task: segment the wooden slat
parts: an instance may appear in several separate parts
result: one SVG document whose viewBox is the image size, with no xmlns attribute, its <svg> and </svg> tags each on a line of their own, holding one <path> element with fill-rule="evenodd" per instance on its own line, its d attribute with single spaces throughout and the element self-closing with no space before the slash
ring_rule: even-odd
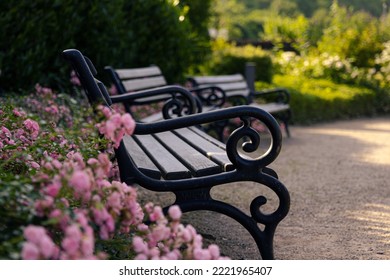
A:
<svg viewBox="0 0 390 280">
<path fill-rule="evenodd" d="M 147 77 L 154 76 L 160 76 L 163 74 L 158 66 L 151 66 L 149 67 L 136 68 L 128 69 L 117 69 L 115 70 L 118 75 L 120 79 L 130 79 Z"/>
<path fill-rule="evenodd" d="M 265 110 L 270 113 L 275 113 L 285 111 L 289 109 L 291 107 L 287 104 L 279 103 L 271 103 L 263 104 L 253 103 L 249 105 Z"/>
<path fill-rule="evenodd" d="M 225 148 L 220 147 L 224 144 L 216 145 L 214 141 L 209 141 L 208 138 L 210 137 L 204 138 L 199 134 L 194 132 L 194 131 L 187 128 L 183 128 L 173 131 L 176 133 L 183 139 L 190 144 L 196 149 L 209 158 L 223 167 L 224 171 L 229 170 L 233 170 L 234 168 L 232 164 L 227 156 Z"/>
<path fill-rule="evenodd" d="M 161 177 L 161 173 L 160 171 L 149 158 L 149 157 L 142 149 L 133 138 L 129 136 L 125 136 L 123 139 L 124 144 L 128 153 L 139 170 L 146 175 L 156 179 L 160 179 Z"/>
<path fill-rule="evenodd" d="M 142 119 L 141 118 L 141 122 L 149 123 L 150 122 L 155 122 L 163 119 L 163 117 L 162 113 L 154 113 L 156 114 L 149 115 L 149 116 Z"/>
<path fill-rule="evenodd" d="M 213 137 L 208 134 L 200 129 L 196 127 L 189 127 L 188 129 L 192 130 L 194 133 L 198 134 L 202 137 L 213 143 L 215 145 L 225 150 L 226 149 L 226 145 L 220 141 Z"/>
<path fill-rule="evenodd" d="M 179 159 L 185 166 L 191 170 L 193 176 L 204 176 L 208 175 L 215 174 L 222 172 L 222 167 L 217 164 L 209 159 L 184 141 L 171 132 L 164 132 L 155 134 L 156 138 Z"/>
<path fill-rule="evenodd" d="M 128 80 L 122 80 L 123 86 L 125 87 L 126 91 L 133 91 L 146 89 L 158 87 L 167 85 L 165 78 L 162 76 L 157 76 L 159 77 L 144 78 L 140 79 Z"/>
<path fill-rule="evenodd" d="M 239 90 L 244 90 L 242 91 L 248 90 L 248 87 L 246 82 L 244 81 L 240 82 L 228 83 L 217 83 L 212 85 L 214 85 L 221 88 L 226 91 Z"/>
<path fill-rule="evenodd" d="M 169 180 L 189 178 L 191 177 L 191 172 L 178 160 L 173 156 L 171 152 L 158 142 L 157 139 L 150 135 L 138 135 L 134 137 L 144 149 L 145 151 L 156 165 L 161 170 L 163 178 Z"/>
<path fill-rule="evenodd" d="M 214 84 L 230 82 L 235 82 L 244 81 L 244 77 L 240 74 L 235 74 L 231 75 L 211 76 L 196 76 L 192 77 L 199 85 L 208 84 Z"/>
</svg>

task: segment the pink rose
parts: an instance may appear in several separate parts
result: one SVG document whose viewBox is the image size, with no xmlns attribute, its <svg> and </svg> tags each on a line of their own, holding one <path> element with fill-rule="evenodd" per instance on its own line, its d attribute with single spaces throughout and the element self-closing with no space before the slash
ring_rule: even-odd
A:
<svg viewBox="0 0 390 280">
<path fill-rule="evenodd" d="M 91 182 L 90 178 L 85 172 L 81 171 L 75 171 L 72 176 L 70 180 L 70 184 L 73 186 L 76 195 L 79 199 L 80 195 L 84 199 L 86 200 L 90 198 L 91 193 L 90 192 L 91 186 Z"/>
<path fill-rule="evenodd" d="M 175 205 L 174 205 L 169 208 L 168 213 L 171 218 L 176 221 L 180 219 L 182 214 L 180 209 L 179 206 Z"/>
<path fill-rule="evenodd" d="M 130 114 L 127 113 L 121 116 L 121 120 L 127 134 L 130 135 L 132 134 L 135 128 L 135 122 L 133 118 L 132 118 Z"/>
<path fill-rule="evenodd" d="M 38 247 L 34 244 L 30 242 L 27 242 L 23 244 L 22 253 L 22 259 L 27 260 L 35 260 L 39 259 L 39 251 Z"/>
<path fill-rule="evenodd" d="M 38 243 L 40 239 L 40 237 L 46 234 L 44 228 L 39 226 L 29 225 L 29 226 L 25 228 L 24 233 L 25 238 L 29 241 L 31 242 Z"/>
</svg>

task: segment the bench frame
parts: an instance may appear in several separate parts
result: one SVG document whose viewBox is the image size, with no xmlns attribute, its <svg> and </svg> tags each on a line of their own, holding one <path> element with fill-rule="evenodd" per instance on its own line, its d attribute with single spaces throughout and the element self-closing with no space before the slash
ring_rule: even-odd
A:
<svg viewBox="0 0 390 280">
<path fill-rule="evenodd" d="M 230 108 L 201 113 L 149 123 L 136 123 L 134 135 L 150 135 L 166 131 L 170 131 L 238 117 L 242 119 L 242 126 L 236 129 L 230 136 L 226 144 L 226 154 L 234 167 L 221 173 L 174 180 L 161 180 L 149 176 L 138 169 L 127 149 L 123 141 L 115 151 L 122 181 L 131 184 L 135 183 L 147 189 L 158 192 L 170 192 L 175 194 L 176 198 L 175 204 L 179 206 L 184 213 L 199 210 L 207 210 L 217 212 L 232 218 L 238 222 L 248 231 L 255 241 L 263 259 L 274 259 L 273 239 L 276 228 L 280 221 L 287 215 L 290 205 L 290 199 L 288 191 L 284 185 L 278 180 L 276 172 L 267 166 L 275 160 L 281 150 L 282 137 L 278 123 L 270 114 L 262 110 L 249 106 L 240 106 Z M 264 213 L 261 209 L 267 202 L 267 198 L 261 195 L 253 199 L 250 205 L 250 216 L 234 206 L 222 201 L 214 200 L 209 193 L 214 186 L 229 183 L 251 181 L 267 187 L 275 193 L 279 200 L 277 209 L 271 213 Z M 96 71 L 93 66 L 78 50 L 70 49 L 63 52 L 64 57 L 70 62 L 79 77 L 91 104 L 103 104 L 107 106 L 113 101 L 108 95 L 106 89 L 102 83 L 94 78 Z M 253 159 L 249 159 L 241 154 L 238 147 L 241 139 L 250 139 L 241 146 L 247 152 L 254 152 L 260 143 L 260 135 L 250 127 L 250 118 L 256 118 L 262 121 L 268 128 L 272 137 L 272 141 L 268 151 L 261 156 Z M 142 95 L 141 93 L 121 95 L 115 102 L 122 102 L 138 98 Z M 194 100 L 187 103 L 193 106 L 195 102 Z M 259 228 L 258 224 L 262 224 L 264 229 Z M 147 95 L 151 93 L 147 91 L 143 91 Z M 163 210 L 167 211 L 168 207 Z"/>
</svg>

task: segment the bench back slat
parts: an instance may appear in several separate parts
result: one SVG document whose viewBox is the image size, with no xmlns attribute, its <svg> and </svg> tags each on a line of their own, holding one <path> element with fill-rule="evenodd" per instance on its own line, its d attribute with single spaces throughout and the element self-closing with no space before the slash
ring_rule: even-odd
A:
<svg viewBox="0 0 390 280">
<path fill-rule="evenodd" d="M 167 85 L 165 78 L 161 76 L 157 76 L 159 77 L 150 77 L 135 79 L 122 80 L 122 83 L 127 93 L 128 92 L 140 90 L 143 90 Z"/>
<path fill-rule="evenodd" d="M 160 76 L 163 74 L 158 66 L 150 66 L 148 67 L 137 68 L 125 69 L 115 69 L 115 70 L 118 75 L 120 79 L 125 79 L 123 80 L 130 79 L 140 78 L 156 76 Z"/>
<path fill-rule="evenodd" d="M 242 75 L 240 74 L 232 74 L 234 75 L 230 75 L 210 76 L 195 76 L 190 78 L 194 79 L 197 83 L 202 84 L 207 84 L 224 83 L 237 82 L 244 81 L 244 79 Z"/>
<path fill-rule="evenodd" d="M 194 76 L 189 79 L 195 87 L 198 86 L 200 87 L 205 86 L 216 86 L 222 89 L 225 93 L 227 98 L 237 95 L 241 95 L 248 99 L 250 94 L 250 90 L 246 81 L 241 74 L 232 74 L 234 75 L 210 76 Z"/>
</svg>

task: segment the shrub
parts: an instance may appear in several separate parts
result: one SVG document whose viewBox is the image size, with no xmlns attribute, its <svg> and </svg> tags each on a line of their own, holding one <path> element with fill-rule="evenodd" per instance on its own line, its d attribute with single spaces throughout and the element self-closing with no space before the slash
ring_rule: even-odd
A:
<svg viewBox="0 0 390 280">
<path fill-rule="evenodd" d="M 373 67 L 375 55 L 381 52 L 383 42 L 379 28 L 380 24 L 378 19 L 372 17 L 366 13 L 362 12 L 350 13 L 346 8 L 338 6 L 337 1 L 332 4 L 330 13 L 332 17 L 330 21 L 329 26 L 325 27 L 323 35 L 321 39 L 318 43 L 318 50 L 323 53 L 326 52 L 332 55 L 338 55 L 343 59 L 352 59 L 352 65 L 359 67 Z"/>
<path fill-rule="evenodd" d="M 390 42 L 383 43 L 383 50 L 374 57 L 374 65 L 371 67 L 358 67 L 353 65 L 353 60 L 343 58 L 338 55 L 332 55 L 328 53 L 323 53 L 313 52 L 303 57 L 291 52 L 286 52 L 274 57 L 275 71 L 281 74 L 300 76 L 304 75 L 309 78 L 320 79 L 329 79 L 337 83 L 346 83 L 354 85 L 360 85 L 381 90 L 388 91 L 390 83 L 389 69 L 390 61 Z"/>
<path fill-rule="evenodd" d="M 122 0 L 108 1 L 93 0 L 89 1 L 62 0 L 54 1 L 48 0 L 24 1 L 0 1 L 0 24 L 2 32 L 0 32 L 0 87 L 7 91 L 31 88 L 37 82 L 53 88 L 66 88 L 68 84 L 66 79 L 68 69 L 60 56 L 61 52 L 67 48 L 78 48 L 95 61 L 98 72 L 103 73 L 102 68 L 109 64 L 119 67 L 140 67 L 152 64 L 158 64 L 166 74 L 167 79 L 171 81 L 183 79 L 183 74 L 193 61 L 199 63 L 199 58 L 204 57 L 203 52 L 207 52 L 208 47 L 204 42 L 204 36 L 197 36 L 199 29 L 191 29 L 191 25 L 186 17 L 180 18 L 184 9 L 168 0 L 140 0 L 126 1 Z"/>
<path fill-rule="evenodd" d="M 273 69 L 272 59 L 268 53 L 260 48 L 248 45 L 241 47 L 229 44 L 219 39 L 214 42 L 213 51 L 213 56 L 201 71 L 205 74 L 211 74 L 222 75 L 240 73 L 245 75 L 245 64 L 248 62 L 254 62 L 256 65 L 256 80 L 261 81 L 270 82 L 272 81 Z"/>
<path fill-rule="evenodd" d="M 329 80 L 321 79 L 311 79 L 304 76 L 286 75 L 275 75 L 274 80 L 274 85 L 287 88 L 290 92 L 291 96 L 290 104 L 293 115 L 292 121 L 297 124 L 308 124 L 341 119 L 345 119 L 362 116 L 371 116 L 376 114 L 390 112 L 390 94 L 383 92 L 378 92 L 369 88 L 344 84 L 337 84 Z M 260 89 L 271 86 L 263 83 L 256 83 L 256 88 Z"/>
</svg>

